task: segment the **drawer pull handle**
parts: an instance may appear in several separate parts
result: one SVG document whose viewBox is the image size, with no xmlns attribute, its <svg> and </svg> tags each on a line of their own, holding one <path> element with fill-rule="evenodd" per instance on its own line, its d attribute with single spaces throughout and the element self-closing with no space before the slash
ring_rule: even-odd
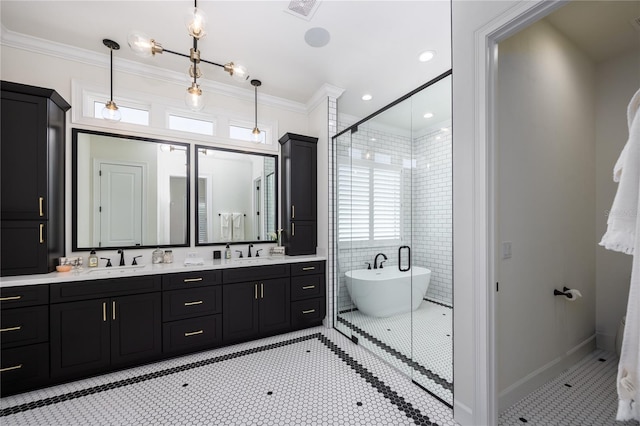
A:
<svg viewBox="0 0 640 426">
<path fill-rule="evenodd" d="M 186 283 L 191 282 L 196 282 L 203 281 L 203 278 L 201 277 L 197 278 L 189 278 L 182 280 Z"/>
<path fill-rule="evenodd" d="M 6 301 L 17 300 L 21 299 L 22 296 L 20 295 L 16 296 L 1 297 L 0 300 L 1 301 Z"/>
<path fill-rule="evenodd" d="M 261 295 L 261 299 L 265 298 L 264 297 L 264 285 L 262 282 L 260 285 L 261 290 L 260 291 Z"/>
<path fill-rule="evenodd" d="M 254 297 L 256 301 L 258 298 L 258 284 L 255 284 L 254 287 Z"/>
<path fill-rule="evenodd" d="M 302 270 L 304 271 L 315 270 L 315 266 L 310 266 L 312 267 L 303 267 Z"/>
<path fill-rule="evenodd" d="M 16 331 L 21 330 L 21 326 L 15 326 L 17 327 L 12 327 L 8 328 L 0 329 L 0 332 L 5 332 Z"/>
<path fill-rule="evenodd" d="M 106 314 L 106 302 L 103 302 L 103 322 L 106 322 L 107 321 Z"/>
<path fill-rule="evenodd" d="M 304 290 L 311 289 L 315 288 L 315 285 L 310 285 L 308 286 L 303 286 L 302 289 Z"/>
<path fill-rule="evenodd" d="M 42 245 L 45 241 L 44 240 L 44 224 L 40 224 L 39 227 L 39 241 Z"/>
<path fill-rule="evenodd" d="M 0 369 L 0 373 L 3 372 L 19 369 L 23 368 L 22 367 L 22 364 L 18 364 L 20 365 L 17 365 Z"/>
<path fill-rule="evenodd" d="M 43 203 L 44 199 L 43 197 L 39 197 L 39 216 L 42 217 L 44 216 Z"/>
<path fill-rule="evenodd" d="M 203 302 L 202 300 L 198 300 L 200 301 L 186 302 L 184 304 L 184 306 L 190 306 L 202 304 Z"/>
<path fill-rule="evenodd" d="M 114 301 L 112 301 L 112 319 L 115 320 L 116 320 L 116 302 Z"/>
<path fill-rule="evenodd" d="M 204 331 L 202 330 L 197 330 L 199 331 L 188 332 L 184 333 L 184 336 L 187 337 L 195 335 L 203 334 Z"/>
<path fill-rule="evenodd" d="M 308 310 L 302 311 L 303 314 L 307 314 L 314 313 L 315 311 L 315 309 L 310 309 L 312 310 Z"/>
</svg>

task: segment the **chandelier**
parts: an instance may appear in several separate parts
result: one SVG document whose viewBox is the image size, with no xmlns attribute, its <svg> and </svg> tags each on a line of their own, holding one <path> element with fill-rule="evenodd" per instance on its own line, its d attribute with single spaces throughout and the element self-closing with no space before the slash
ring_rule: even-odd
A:
<svg viewBox="0 0 640 426">
<path fill-rule="evenodd" d="M 130 47 L 136 54 L 142 57 L 154 56 L 157 54 L 168 53 L 188 58 L 190 62 L 189 72 L 189 76 L 193 79 L 185 94 L 185 102 L 190 109 L 194 111 L 200 111 L 204 106 L 204 102 L 201 90 L 197 81 L 202 75 L 198 65 L 201 62 L 220 67 L 232 77 L 238 81 L 243 82 L 249 80 L 249 74 L 244 66 L 230 62 L 222 64 L 206 60 L 200 57 L 200 52 L 198 49 L 198 41 L 206 35 L 206 28 L 207 17 L 203 10 L 197 8 L 197 0 L 194 0 L 194 7 L 189 9 L 185 17 L 185 24 L 189 34 L 193 38 L 193 43 L 188 54 L 181 53 L 164 48 L 160 43 L 141 32 L 137 31 L 130 32 L 127 40 Z"/>
</svg>

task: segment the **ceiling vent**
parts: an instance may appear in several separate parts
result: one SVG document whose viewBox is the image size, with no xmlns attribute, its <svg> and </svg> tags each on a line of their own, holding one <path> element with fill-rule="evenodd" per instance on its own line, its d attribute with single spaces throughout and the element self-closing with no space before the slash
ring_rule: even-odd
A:
<svg viewBox="0 0 640 426">
<path fill-rule="evenodd" d="M 636 17 L 630 21 L 631 25 L 633 26 L 636 31 L 640 31 L 640 17 Z"/>
<path fill-rule="evenodd" d="M 287 8 L 286 12 L 290 13 L 295 16 L 310 21 L 315 13 L 320 3 L 320 0 L 291 0 Z"/>
</svg>

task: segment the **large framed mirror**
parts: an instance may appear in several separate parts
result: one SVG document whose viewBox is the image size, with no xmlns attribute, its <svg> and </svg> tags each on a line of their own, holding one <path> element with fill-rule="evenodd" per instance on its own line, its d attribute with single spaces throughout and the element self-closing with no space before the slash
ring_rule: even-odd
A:
<svg viewBox="0 0 640 426">
<path fill-rule="evenodd" d="M 100 248 L 128 248 L 182 246 L 189 246 L 190 153 L 188 144 L 155 139 L 115 134 L 79 129 L 72 129 L 73 191 L 73 251 Z"/>
<path fill-rule="evenodd" d="M 238 151 L 226 149 L 213 148 L 209 146 L 196 145 L 196 201 L 197 245 L 209 245 L 233 242 L 266 242 L 275 240 L 278 219 L 277 214 L 278 207 L 277 191 L 278 175 L 276 155 Z"/>
</svg>

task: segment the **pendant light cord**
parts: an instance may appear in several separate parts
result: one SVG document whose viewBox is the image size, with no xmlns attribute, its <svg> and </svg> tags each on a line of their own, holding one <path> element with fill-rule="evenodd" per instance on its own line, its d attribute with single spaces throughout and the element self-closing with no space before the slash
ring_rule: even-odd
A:
<svg viewBox="0 0 640 426">
<path fill-rule="evenodd" d="M 110 101 L 113 102 L 113 48 L 110 47 Z"/>
</svg>

